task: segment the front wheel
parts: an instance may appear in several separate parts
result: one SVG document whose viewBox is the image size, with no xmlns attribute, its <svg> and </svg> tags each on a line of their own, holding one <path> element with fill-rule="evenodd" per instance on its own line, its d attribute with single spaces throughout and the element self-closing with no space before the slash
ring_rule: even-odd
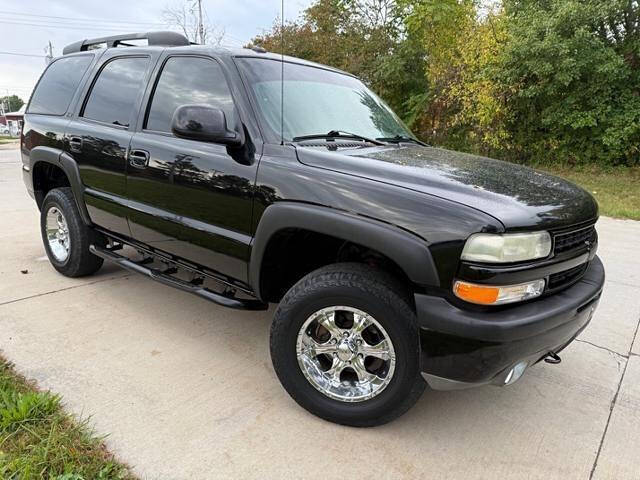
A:
<svg viewBox="0 0 640 480">
<path fill-rule="evenodd" d="M 425 387 L 419 368 L 419 338 L 415 315 L 402 288 L 389 275 L 365 265 L 344 263 L 333 265 L 316 270 L 299 281 L 285 296 L 275 314 L 271 330 L 271 356 L 275 370 L 282 384 L 295 401 L 315 415 L 336 423 L 363 427 L 383 424 L 406 412 L 419 398 Z"/>
</svg>

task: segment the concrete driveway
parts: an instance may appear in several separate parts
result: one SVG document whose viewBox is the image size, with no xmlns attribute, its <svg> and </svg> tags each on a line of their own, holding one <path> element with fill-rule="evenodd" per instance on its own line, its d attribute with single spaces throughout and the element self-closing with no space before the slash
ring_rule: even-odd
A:
<svg viewBox="0 0 640 480">
<path fill-rule="evenodd" d="M 561 366 L 538 364 L 518 383 L 509 388 L 486 387 L 460 392 L 427 392 L 408 414 L 386 426 L 366 430 L 337 426 L 318 419 L 297 406 L 280 386 L 271 367 L 268 349 L 268 332 L 272 310 L 263 314 L 232 311 L 107 265 L 95 276 L 75 281 L 57 274 L 46 259 L 38 227 L 38 211 L 22 185 L 18 150 L 0 150 L 0 348 L 22 373 L 63 396 L 68 409 L 83 417 L 90 416 L 98 432 L 109 435 L 107 445 L 143 478 L 162 479 L 205 478 L 415 478 L 640 479 L 640 339 L 636 338 L 640 316 L 640 223 L 602 218 L 599 223 L 600 251 L 608 276 L 605 294 L 591 326 L 563 353 Z"/>
</svg>

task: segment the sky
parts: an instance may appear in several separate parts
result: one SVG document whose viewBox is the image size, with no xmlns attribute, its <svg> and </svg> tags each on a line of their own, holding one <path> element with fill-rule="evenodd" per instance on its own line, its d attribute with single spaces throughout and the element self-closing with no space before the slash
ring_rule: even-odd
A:
<svg viewBox="0 0 640 480">
<path fill-rule="evenodd" d="M 0 96 L 16 94 L 26 102 L 35 84 L 46 65 L 44 57 L 47 44 L 51 40 L 54 56 L 59 56 L 66 45 L 82 39 L 139 31 L 166 30 L 162 15 L 164 8 L 186 2 L 193 3 L 194 0 L 40 0 L 0 0 Z M 255 36 L 270 28 L 281 13 L 280 0 L 201 0 L 211 25 L 225 30 L 224 45 L 241 46 Z M 284 0 L 284 17 L 288 20 L 295 20 L 313 0 Z"/>
</svg>

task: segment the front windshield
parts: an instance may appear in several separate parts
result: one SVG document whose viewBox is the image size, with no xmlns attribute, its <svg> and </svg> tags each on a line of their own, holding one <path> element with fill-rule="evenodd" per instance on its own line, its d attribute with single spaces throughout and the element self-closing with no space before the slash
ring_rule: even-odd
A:
<svg viewBox="0 0 640 480">
<path fill-rule="evenodd" d="M 269 59 L 251 58 L 238 58 L 238 64 L 250 86 L 250 90 L 258 107 L 262 125 L 271 141 L 280 141 L 281 123 L 281 93 L 284 88 L 284 109 L 283 136 L 285 141 L 290 141 L 297 137 L 326 134 L 332 131 L 346 132 L 370 138 L 413 137 L 409 130 L 384 102 L 356 78 L 324 69 L 286 62 L 284 66 L 284 87 L 281 83 L 281 62 Z"/>
</svg>

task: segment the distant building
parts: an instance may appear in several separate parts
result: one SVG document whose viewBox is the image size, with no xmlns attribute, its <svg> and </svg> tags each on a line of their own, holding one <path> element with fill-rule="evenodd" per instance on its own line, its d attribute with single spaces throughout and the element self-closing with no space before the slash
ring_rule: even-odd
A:
<svg viewBox="0 0 640 480">
<path fill-rule="evenodd" d="M 27 108 L 25 103 L 18 111 L 14 112 L 7 112 L 2 115 L 0 113 L 0 125 L 4 125 L 8 126 L 10 135 L 15 136 L 19 135 L 22 127 L 25 109 Z"/>
</svg>

